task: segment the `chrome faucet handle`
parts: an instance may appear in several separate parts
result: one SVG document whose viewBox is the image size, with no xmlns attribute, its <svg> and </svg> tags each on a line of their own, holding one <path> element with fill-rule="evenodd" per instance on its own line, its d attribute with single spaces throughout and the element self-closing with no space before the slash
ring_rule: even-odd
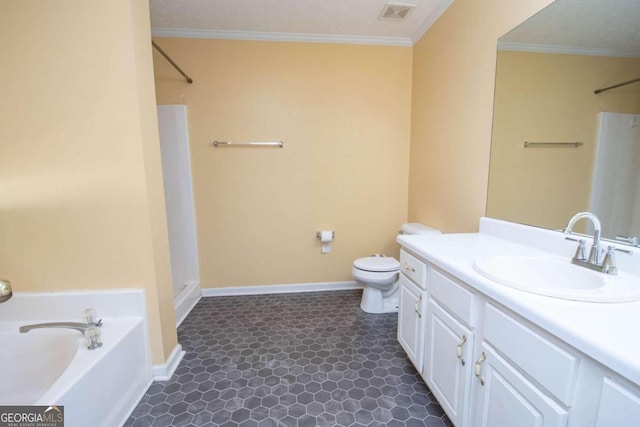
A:
<svg viewBox="0 0 640 427">
<path fill-rule="evenodd" d="M 582 261 L 586 261 L 586 259 L 585 240 L 581 239 L 579 240 L 578 241 L 578 246 L 576 250 L 576 252 L 573 258 L 576 260 Z"/>
<path fill-rule="evenodd" d="M 615 260 L 615 247 L 611 246 L 608 246 L 605 257 L 602 264 L 602 271 L 607 274 L 616 275 L 618 271 Z"/>
<path fill-rule="evenodd" d="M 634 236 L 628 236 L 616 235 L 616 240 L 618 240 L 622 242 L 628 243 L 632 246 L 637 247 L 639 246 L 639 241 L 638 237 Z"/>
</svg>

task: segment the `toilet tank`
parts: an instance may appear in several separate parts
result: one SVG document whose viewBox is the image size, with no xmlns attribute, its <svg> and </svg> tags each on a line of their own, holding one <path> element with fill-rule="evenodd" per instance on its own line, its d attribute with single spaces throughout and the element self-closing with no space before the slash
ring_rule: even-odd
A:
<svg viewBox="0 0 640 427">
<path fill-rule="evenodd" d="M 412 235 L 421 234 L 442 234 L 441 231 L 425 225 L 420 223 L 406 223 L 401 226 L 400 234 Z"/>
</svg>

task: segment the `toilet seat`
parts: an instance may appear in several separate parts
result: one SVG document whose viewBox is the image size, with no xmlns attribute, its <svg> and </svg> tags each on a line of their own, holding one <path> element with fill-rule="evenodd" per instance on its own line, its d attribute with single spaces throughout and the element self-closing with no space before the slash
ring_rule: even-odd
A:
<svg viewBox="0 0 640 427">
<path fill-rule="evenodd" d="M 400 264 L 397 260 L 392 257 L 376 256 L 367 257 L 356 259 L 353 263 L 353 267 L 359 270 L 371 272 L 392 272 L 400 270 Z"/>
</svg>

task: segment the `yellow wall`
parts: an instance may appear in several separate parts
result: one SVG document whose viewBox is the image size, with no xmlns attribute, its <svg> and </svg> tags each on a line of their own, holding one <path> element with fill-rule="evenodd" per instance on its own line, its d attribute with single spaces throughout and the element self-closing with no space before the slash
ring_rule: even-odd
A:
<svg viewBox="0 0 640 427">
<path fill-rule="evenodd" d="M 0 43 L 4 66 L 0 68 L 2 91 L 0 105 L 0 274 L 11 281 L 15 291 L 45 291 L 144 288 L 147 295 L 153 363 L 163 363 L 177 342 L 172 300 L 167 306 L 167 295 L 171 295 L 170 272 L 156 119 L 150 46 L 148 1 L 115 0 L 108 2 L 65 0 L 53 2 L 3 2 L 0 8 Z"/>
<path fill-rule="evenodd" d="M 551 2 L 550 0 L 519 0 L 515 1 L 493 0 L 455 0 L 449 8 L 416 44 L 413 50 L 413 71 L 410 174 L 409 185 L 409 220 L 427 223 L 448 232 L 476 231 L 478 219 L 485 214 L 490 149 L 497 39 Z"/>
<path fill-rule="evenodd" d="M 500 51 L 498 55 L 496 94 L 487 216 L 554 229 L 562 228 L 574 213 L 588 209 L 592 183 L 592 173 L 597 137 L 599 112 L 638 113 L 638 101 L 640 97 L 640 85 L 632 85 L 595 95 L 593 90 L 633 79 L 640 74 L 640 59 Z M 531 141 L 579 141 L 585 144 L 578 148 L 523 148 L 524 140 Z"/>
<path fill-rule="evenodd" d="M 158 38 L 157 42 L 196 82 L 190 86 L 160 55 L 154 54 L 158 104 L 182 103 L 187 104 L 199 245 L 201 283 L 203 287 L 219 287 L 351 280 L 351 264 L 355 258 L 381 252 L 396 256 L 398 249 L 394 241 L 398 228 L 407 219 L 407 201 L 411 87 L 411 48 L 396 47 Z M 212 148 L 213 139 L 236 141 L 284 140 L 284 149 L 252 148 Z M 315 232 L 324 229 L 336 230 L 332 253 L 323 255 Z"/>
<path fill-rule="evenodd" d="M 155 58 L 159 103 L 185 103 L 189 107 L 193 166 L 203 287 L 349 280 L 352 259 L 375 252 L 397 253 L 394 237 L 398 226 L 409 217 L 451 231 L 474 230 L 485 207 L 496 38 L 550 1 L 546 0 L 512 2 L 457 0 L 413 49 L 396 47 L 163 39 L 158 41 L 197 81 L 188 87 L 162 59 Z M 62 0 L 55 2 L 3 2 L 0 11 L 3 91 L 0 107 L 0 272 L 21 291 L 143 287 L 147 294 L 153 362 L 162 363 L 176 343 L 159 157 L 153 101 L 149 38 L 148 3 L 142 0 L 115 0 L 107 3 L 81 0 Z M 233 140 L 284 139 L 285 149 L 213 149 L 209 143 L 215 138 Z M 316 230 L 333 229 L 337 234 L 333 253 L 321 256 Z"/>
</svg>

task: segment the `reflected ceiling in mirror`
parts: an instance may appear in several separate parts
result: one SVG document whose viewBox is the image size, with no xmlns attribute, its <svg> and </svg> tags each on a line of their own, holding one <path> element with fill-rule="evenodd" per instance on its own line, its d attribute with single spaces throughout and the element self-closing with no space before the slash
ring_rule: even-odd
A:
<svg viewBox="0 0 640 427">
<path fill-rule="evenodd" d="M 602 218 L 604 237 L 640 236 L 640 81 L 596 94 L 595 90 L 640 78 L 640 0 L 558 0 L 504 36 L 499 41 L 491 159 L 486 216 L 553 229 L 562 229 L 573 214 L 580 211 L 592 211 Z M 580 144 L 524 146 L 525 141 Z"/>
<path fill-rule="evenodd" d="M 498 44 L 499 49 L 511 49 L 535 51 L 584 54 L 591 55 L 640 57 L 640 0 L 556 0 L 556 1 L 499 39 Z"/>
</svg>

